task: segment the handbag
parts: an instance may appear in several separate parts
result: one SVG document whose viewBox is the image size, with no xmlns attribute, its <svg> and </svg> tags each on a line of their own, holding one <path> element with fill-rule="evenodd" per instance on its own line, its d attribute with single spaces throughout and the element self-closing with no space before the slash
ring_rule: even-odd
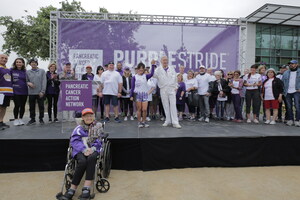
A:
<svg viewBox="0 0 300 200">
<path fill-rule="evenodd" d="M 197 90 L 192 90 L 188 95 L 188 101 L 189 105 L 196 107 L 198 107 L 199 97 Z"/>
</svg>

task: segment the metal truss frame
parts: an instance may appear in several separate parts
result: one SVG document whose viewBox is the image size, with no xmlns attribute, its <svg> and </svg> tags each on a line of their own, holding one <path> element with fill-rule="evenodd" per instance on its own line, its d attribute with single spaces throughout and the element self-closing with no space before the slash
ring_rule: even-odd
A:
<svg viewBox="0 0 300 200">
<path fill-rule="evenodd" d="M 117 21 L 133 21 L 142 23 L 157 24 L 170 24 L 177 25 L 194 26 L 198 25 L 213 26 L 226 26 L 233 25 L 240 26 L 240 35 L 244 35 L 246 26 L 244 26 L 244 20 L 236 18 L 230 18 L 208 17 L 179 16 L 159 15 L 129 14 L 100 13 L 88 13 L 78 12 L 56 11 L 52 11 L 50 15 L 50 61 L 57 61 L 58 27 L 58 19 L 71 19 L 94 20 Z M 240 38 L 240 54 L 244 55 L 239 57 L 239 65 L 242 66 L 245 62 L 245 54 L 246 46 L 241 44 L 247 40 L 244 36 Z"/>
</svg>

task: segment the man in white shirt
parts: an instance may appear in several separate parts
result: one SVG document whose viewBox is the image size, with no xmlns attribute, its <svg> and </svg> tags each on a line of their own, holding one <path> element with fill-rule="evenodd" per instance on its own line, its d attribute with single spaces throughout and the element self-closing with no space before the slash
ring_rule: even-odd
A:
<svg viewBox="0 0 300 200">
<path fill-rule="evenodd" d="M 282 80 L 284 84 L 284 94 L 286 98 L 286 107 L 288 118 L 287 125 L 291 126 L 294 122 L 296 127 L 300 127 L 300 69 L 298 66 L 298 61 L 294 60 L 292 60 L 288 63 L 289 65 L 289 70 L 285 71 L 283 75 Z M 295 106 L 296 110 L 296 115 L 294 120 L 294 118 L 293 109 L 293 105 Z"/>
<path fill-rule="evenodd" d="M 199 68 L 199 73 L 196 77 L 196 79 L 198 83 L 199 104 L 200 112 L 200 116 L 199 121 L 205 121 L 207 124 L 209 121 L 209 115 L 210 111 L 209 100 L 209 96 L 211 95 L 209 92 L 209 82 L 213 81 L 212 80 L 212 76 L 206 73 L 206 69 L 205 66 L 201 65 Z"/>
<path fill-rule="evenodd" d="M 99 96 L 104 98 L 103 99 L 105 107 L 105 113 L 106 117 L 104 121 L 109 123 L 110 119 L 109 118 L 110 105 L 111 103 L 114 109 L 115 119 L 115 120 L 118 124 L 119 123 L 121 122 L 118 116 L 119 116 L 118 109 L 118 100 L 121 96 L 122 89 L 122 85 L 123 81 L 121 76 L 120 73 L 114 70 L 114 64 L 115 63 L 111 62 L 108 65 L 108 70 L 104 72 L 100 78 L 100 83 L 101 81 Z"/>
<path fill-rule="evenodd" d="M 174 129 L 175 128 L 182 128 L 179 124 L 178 119 L 176 105 L 176 90 L 178 86 L 177 79 L 177 75 L 173 66 L 168 66 L 168 58 L 164 55 L 161 59 L 161 66 L 160 66 L 156 69 L 153 77 L 157 79 L 158 83 L 158 87 L 160 88 L 160 93 L 162 102 L 166 116 L 166 118 L 165 122 L 162 126 L 167 126 L 171 124 L 173 124 Z"/>
</svg>

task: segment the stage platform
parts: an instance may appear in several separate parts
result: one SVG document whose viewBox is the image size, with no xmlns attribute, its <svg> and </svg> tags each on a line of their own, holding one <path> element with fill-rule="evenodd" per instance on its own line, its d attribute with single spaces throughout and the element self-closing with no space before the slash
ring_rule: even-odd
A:
<svg viewBox="0 0 300 200">
<path fill-rule="evenodd" d="M 211 123 L 182 121 L 182 129 L 177 129 L 170 127 L 162 127 L 162 121 L 158 120 L 149 122 L 150 128 L 137 128 L 137 121 L 127 121 L 119 124 L 112 121 L 106 124 L 106 130 L 112 143 L 113 162 L 112 166 L 114 169 L 137 170 L 154 170 L 174 168 L 197 167 L 236 167 L 259 166 L 290 165 L 300 165 L 300 128 L 292 126 L 290 127 L 280 123 L 275 125 L 236 123 L 228 121 L 216 121 L 211 119 Z M 38 171 L 61 170 L 64 168 L 67 149 L 70 135 L 76 124 L 71 122 L 59 122 L 42 125 L 24 126 L 18 127 L 12 126 L 8 129 L 0 132 L 0 154 L 3 161 L 0 167 L 0 172 Z"/>
</svg>

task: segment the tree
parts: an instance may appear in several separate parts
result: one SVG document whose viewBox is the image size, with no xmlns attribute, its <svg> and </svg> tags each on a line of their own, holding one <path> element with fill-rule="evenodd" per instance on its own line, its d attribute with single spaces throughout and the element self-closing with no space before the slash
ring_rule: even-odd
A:
<svg viewBox="0 0 300 200">
<path fill-rule="evenodd" d="M 39 57 L 43 60 L 49 59 L 49 48 L 50 32 L 49 28 L 50 20 L 50 12 L 58 10 L 61 11 L 70 11 L 81 12 L 86 11 L 81 7 L 81 2 L 74 0 L 71 3 L 67 0 L 63 0 L 65 1 L 60 2 L 61 8 L 57 9 L 51 5 L 46 7 L 42 7 L 38 12 L 37 10 L 37 16 L 27 15 L 19 19 L 14 20 L 11 16 L 0 16 L 0 25 L 6 26 L 6 31 L 2 35 L 5 42 L 2 48 L 5 53 L 9 54 L 13 51 L 17 53 L 18 55 L 27 59 L 34 57 Z M 101 8 L 106 10 L 105 8 Z"/>
</svg>

